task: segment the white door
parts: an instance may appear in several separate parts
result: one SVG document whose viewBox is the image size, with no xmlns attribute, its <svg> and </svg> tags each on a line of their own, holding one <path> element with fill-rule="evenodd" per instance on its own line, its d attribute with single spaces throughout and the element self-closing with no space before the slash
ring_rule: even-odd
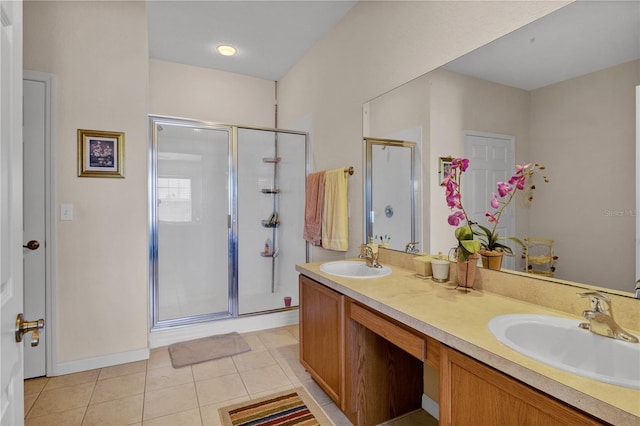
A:
<svg viewBox="0 0 640 426">
<path fill-rule="evenodd" d="M 17 343 L 15 338 L 16 318 L 23 306 L 22 199 L 22 3 L 17 1 L 0 0 L 0 207 L 0 359 L 0 425 L 20 425 L 24 423 L 23 380 L 23 343 Z"/>
<path fill-rule="evenodd" d="M 47 167 L 46 162 L 46 143 L 48 136 L 48 121 L 49 93 L 53 76 L 25 71 L 23 91 L 23 123 L 23 198 L 24 244 L 32 243 L 31 248 L 24 248 L 24 314 L 27 319 L 45 318 L 46 304 L 46 251 L 49 250 L 47 238 L 46 214 L 49 210 L 45 188 Z M 46 375 L 46 353 L 47 335 L 46 328 L 39 333 L 39 344 L 34 347 L 27 342 L 24 347 L 24 378 L 40 377 Z"/>
<path fill-rule="evenodd" d="M 640 86 L 636 86 L 636 280 L 640 279 L 640 185 L 637 183 L 640 182 Z"/>
<path fill-rule="evenodd" d="M 510 136 L 467 131 L 465 133 L 464 156 L 470 160 L 469 167 L 466 172 L 463 187 L 463 202 L 471 219 L 492 230 L 493 225 L 486 220 L 485 213 L 491 210 L 490 203 L 492 192 L 497 192 L 496 183 L 500 181 L 506 182 L 513 173 L 515 168 L 514 137 Z M 496 230 L 501 237 L 513 236 L 515 229 L 515 216 L 512 203 L 503 213 Z M 502 267 L 508 269 L 515 269 L 514 256 L 504 256 Z M 510 246 L 516 256 L 520 254 L 520 250 L 515 243 L 508 240 L 500 242 Z"/>
</svg>

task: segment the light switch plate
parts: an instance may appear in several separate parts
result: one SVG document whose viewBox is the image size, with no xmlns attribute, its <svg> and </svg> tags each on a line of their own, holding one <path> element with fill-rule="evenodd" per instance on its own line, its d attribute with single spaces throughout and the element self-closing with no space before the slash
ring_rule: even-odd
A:
<svg viewBox="0 0 640 426">
<path fill-rule="evenodd" d="M 73 205 L 71 204 L 61 204 L 60 207 L 60 220 L 63 221 L 69 221 L 73 220 Z"/>
</svg>

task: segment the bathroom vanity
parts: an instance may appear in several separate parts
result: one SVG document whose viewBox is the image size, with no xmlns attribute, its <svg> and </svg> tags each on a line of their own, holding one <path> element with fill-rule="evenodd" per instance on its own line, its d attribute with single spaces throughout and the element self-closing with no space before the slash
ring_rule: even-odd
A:
<svg viewBox="0 0 640 426">
<path fill-rule="evenodd" d="M 495 316 L 513 313 L 528 313 L 572 317 L 567 313 L 479 289 L 465 294 L 446 285 L 418 278 L 412 270 L 391 266 L 392 274 L 383 278 L 361 279 L 338 277 L 321 272 L 319 263 L 298 265 L 300 292 L 300 361 L 354 425 L 374 425 L 421 407 L 422 394 L 429 388 L 430 397 L 439 403 L 440 424 L 520 424 L 525 417 L 533 424 L 638 424 L 640 420 L 640 390 L 603 383 L 552 368 L 521 355 L 498 342 L 487 328 L 488 321 Z M 488 284 L 492 277 L 482 270 L 480 278 Z"/>
</svg>

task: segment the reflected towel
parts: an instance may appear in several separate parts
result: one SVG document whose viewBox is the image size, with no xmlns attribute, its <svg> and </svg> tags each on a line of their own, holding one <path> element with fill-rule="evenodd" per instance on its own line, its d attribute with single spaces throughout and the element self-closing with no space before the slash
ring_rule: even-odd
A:
<svg viewBox="0 0 640 426">
<path fill-rule="evenodd" d="M 324 205 L 322 220 L 322 246 L 327 249 L 342 251 L 348 251 L 348 178 L 344 172 L 344 168 L 325 171 Z"/>
<path fill-rule="evenodd" d="M 325 172 L 312 173 L 307 176 L 306 183 L 305 215 L 304 220 L 303 238 L 310 243 L 314 245 L 320 245 L 322 236 L 321 233 L 323 206 L 325 179 Z"/>
</svg>

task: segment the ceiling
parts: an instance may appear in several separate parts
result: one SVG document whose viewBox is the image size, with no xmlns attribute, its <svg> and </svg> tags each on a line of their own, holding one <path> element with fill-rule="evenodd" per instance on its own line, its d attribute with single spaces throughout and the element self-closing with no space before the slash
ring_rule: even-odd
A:
<svg viewBox="0 0 640 426">
<path fill-rule="evenodd" d="M 216 1 L 155 0 L 147 2 L 150 57 L 168 61 L 215 69 L 276 81 L 281 79 L 293 65 L 349 11 L 358 1 L 330 0 L 246 1 L 242 0 Z M 571 4 L 500 39 L 445 65 L 446 69 L 511 86 L 529 90 L 640 58 L 640 0 L 604 1 L 581 0 Z M 231 44 L 239 50 L 235 57 L 223 57 L 213 51 L 218 44 Z"/>
<path fill-rule="evenodd" d="M 236 73 L 274 81 L 280 80 L 294 64 L 346 14 L 357 1 L 337 0 L 272 1 L 268 0 L 256 1 L 213 1 L 157 0 L 147 2 L 147 11 L 149 35 L 149 53 L 151 58 Z M 220 44 L 228 44 L 237 48 L 237 54 L 232 57 L 225 57 L 216 53 L 215 48 Z"/>
<path fill-rule="evenodd" d="M 634 60 L 640 58 L 640 1 L 585 1 L 574 2 L 549 15 L 445 65 L 445 69 L 518 88 L 530 90 Z"/>
</svg>

